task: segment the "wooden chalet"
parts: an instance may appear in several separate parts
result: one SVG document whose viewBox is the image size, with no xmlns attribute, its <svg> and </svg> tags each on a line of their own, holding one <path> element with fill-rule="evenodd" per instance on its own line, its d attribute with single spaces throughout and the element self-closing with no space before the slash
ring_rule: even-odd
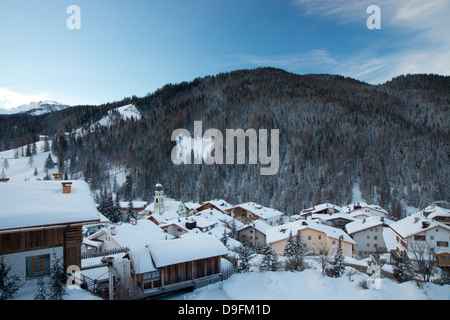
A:
<svg viewBox="0 0 450 320">
<path fill-rule="evenodd" d="M 132 269 L 132 276 L 143 292 L 138 298 L 148 298 L 183 288 L 192 287 L 198 287 L 221 280 L 221 258 L 228 254 L 228 250 L 220 241 L 216 236 L 201 236 L 183 239 L 157 241 L 149 243 L 147 247 L 129 252 L 128 257 L 130 258 Z"/>
<path fill-rule="evenodd" d="M 233 218 L 234 218 L 245 224 L 250 224 L 257 220 L 260 220 L 270 225 L 274 225 L 282 218 L 283 213 L 277 210 L 260 205 L 252 202 L 248 202 L 226 209 L 225 212 Z"/>
<path fill-rule="evenodd" d="M 72 183 L 68 189 L 63 190 L 62 182 L 50 181 L 40 181 L 38 182 L 10 183 L 0 185 L 0 193 L 2 197 L 0 215 L 0 253 L 4 258 L 6 265 L 12 266 L 12 272 L 24 280 L 48 275 L 54 259 L 62 259 L 65 268 L 72 265 L 81 266 L 82 225 L 99 223 L 101 219 L 86 183 L 78 181 Z"/>
</svg>

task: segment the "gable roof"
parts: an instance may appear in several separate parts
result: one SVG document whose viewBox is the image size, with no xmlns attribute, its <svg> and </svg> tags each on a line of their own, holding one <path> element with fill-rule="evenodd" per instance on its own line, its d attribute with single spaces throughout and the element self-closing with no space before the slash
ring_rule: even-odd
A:
<svg viewBox="0 0 450 320">
<path fill-rule="evenodd" d="M 239 227 L 238 231 L 241 231 L 248 228 L 253 228 L 262 233 L 262 234 L 266 234 L 266 231 L 271 228 L 272 228 L 272 226 L 260 220 L 256 220 L 250 224 L 244 225 L 240 228 Z"/>
<path fill-rule="evenodd" d="M 376 216 L 372 216 L 365 219 L 359 219 L 346 225 L 345 227 L 349 235 L 363 231 L 369 229 L 379 226 L 387 225 L 393 223 L 393 221 L 386 219 L 382 219 L 382 217 Z"/>
<path fill-rule="evenodd" d="M 148 244 L 148 248 L 153 259 L 154 265 L 158 268 L 181 263 L 214 257 L 226 255 L 230 252 L 228 250 L 216 236 L 199 236 L 198 237 L 194 237 L 172 240 L 155 241 Z"/>
<path fill-rule="evenodd" d="M 341 229 L 309 221 L 302 220 L 298 220 L 298 221 L 287 223 L 283 225 L 277 226 L 266 230 L 266 235 L 267 243 L 269 244 L 284 240 L 288 238 L 291 232 L 294 237 L 298 230 L 300 231 L 310 229 L 326 234 L 329 238 L 338 239 L 342 236 L 344 242 L 347 242 L 356 246 L 356 242 L 346 233 Z"/>
<path fill-rule="evenodd" d="M 392 229 L 403 238 L 407 238 L 420 233 L 425 232 L 434 228 L 443 228 L 450 231 L 450 227 L 444 224 L 423 216 L 422 214 L 416 213 L 396 222 L 390 224 L 391 229 Z"/>
<path fill-rule="evenodd" d="M 448 209 L 443 208 L 436 205 L 431 205 L 421 210 L 421 212 L 422 214 L 427 217 L 431 219 L 433 219 L 437 217 L 450 217 L 450 210 Z"/>
<path fill-rule="evenodd" d="M 226 209 L 227 212 L 231 212 L 232 210 L 237 208 L 241 208 L 265 220 L 272 218 L 282 217 L 283 213 L 275 209 L 262 206 L 253 202 L 248 202 L 246 203 L 240 204 L 236 206 Z"/>
<path fill-rule="evenodd" d="M 146 219 L 138 220 L 136 225 L 128 223 L 115 224 L 115 235 L 113 235 L 109 227 L 101 229 L 96 233 L 87 238 L 90 240 L 94 240 L 103 233 L 107 233 L 117 243 L 122 247 L 127 247 L 132 250 L 140 248 L 152 241 L 168 239 L 172 239 L 172 236 L 164 232 L 165 231 L 151 221 Z"/>
<path fill-rule="evenodd" d="M 23 229 L 34 229 L 44 227 L 67 225 L 80 225 L 92 223 L 97 223 L 101 221 L 101 216 L 91 195 L 89 187 L 84 181 L 72 181 L 72 192 L 69 194 L 63 194 L 61 181 L 30 181 L 21 183 L 11 182 L 0 185 L 0 232 L 5 232 Z"/>
<path fill-rule="evenodd" d="M 324 204 L 320 204 L 307 209 L 302 210 L 301 215 L 300 213 L 301 216 L 304 215 L 316 213 L 327 209 L 332 209 L 336 211 L 337 212 L 341 212 L 342 210 L 342 208 L 338 206 L 328 203 L 322 203 Z"/>
</svg>

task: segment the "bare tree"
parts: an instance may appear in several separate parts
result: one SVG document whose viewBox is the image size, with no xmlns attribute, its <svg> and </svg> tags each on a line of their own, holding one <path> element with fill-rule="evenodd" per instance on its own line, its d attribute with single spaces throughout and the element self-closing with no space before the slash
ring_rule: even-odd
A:
<svg viewBox="0 0 450 320">
<path fill-rule="evenodd" d="M 412 240 L 409 244 L 409 250 L 415 257 L 414 261 L 416 265 L 416 267 L 420 274 L 424 282 L 429 282 L 432 276 L 434 267 L 436 266 L 436 257 L 437 249 L 434 245 L 427 241 L 416 240 Z"/>
<path fill-rule="evenodd" d="M 316 260 L 319 264 L 321 268 L 322 273 L 323 277 L 326 273 L 327 267 L 329 266 L 330 262 L 330 258 L 329 254 L 330 248 L 331 247 L 325 246 L 319 248 L 319 253 L 316 258 Z"/>
</svg>

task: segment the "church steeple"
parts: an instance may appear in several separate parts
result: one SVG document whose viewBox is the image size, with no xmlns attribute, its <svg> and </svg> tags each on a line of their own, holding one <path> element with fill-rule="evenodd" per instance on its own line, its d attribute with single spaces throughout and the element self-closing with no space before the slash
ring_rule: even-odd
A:
<svg viewBox="0 0 450 320">
<path fill-rule="evenodd" d="M 163 189 L 162 185 L 158 183 L 155 187 L 154 206 L 154 213 L 157 214 L 162 214 L 164 211 L 164 200 Z"/>
</svg>

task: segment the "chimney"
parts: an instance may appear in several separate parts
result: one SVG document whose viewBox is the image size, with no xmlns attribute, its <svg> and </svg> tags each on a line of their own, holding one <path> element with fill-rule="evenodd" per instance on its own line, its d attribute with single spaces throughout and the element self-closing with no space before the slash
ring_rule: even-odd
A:
<svg viewBox="0 0 450 320">
<path fill-rule="evenodd" d="M 430 222 L 426 221 L 422 221 L 422 228 L 425 229 L 429 227 L 430 226 Z"/>
<path fill-rule="evenodd" d="M 115 225 L 111 225 L 110 228 L 111 235 L 115 236 L 117 234 Z"/>
<path fill-rule="evenodd" d="M 418 218 L 420 217 L 414 217 L 414 223 L 418 223 L 420 219 Z"/>
<path fill-rule="evenodd" d="M 62 189 L 64 195 L 65 194 L 71 194 L 71 192 L 72 182 L 62 182 L 63 190 Z"/>
</svg>

